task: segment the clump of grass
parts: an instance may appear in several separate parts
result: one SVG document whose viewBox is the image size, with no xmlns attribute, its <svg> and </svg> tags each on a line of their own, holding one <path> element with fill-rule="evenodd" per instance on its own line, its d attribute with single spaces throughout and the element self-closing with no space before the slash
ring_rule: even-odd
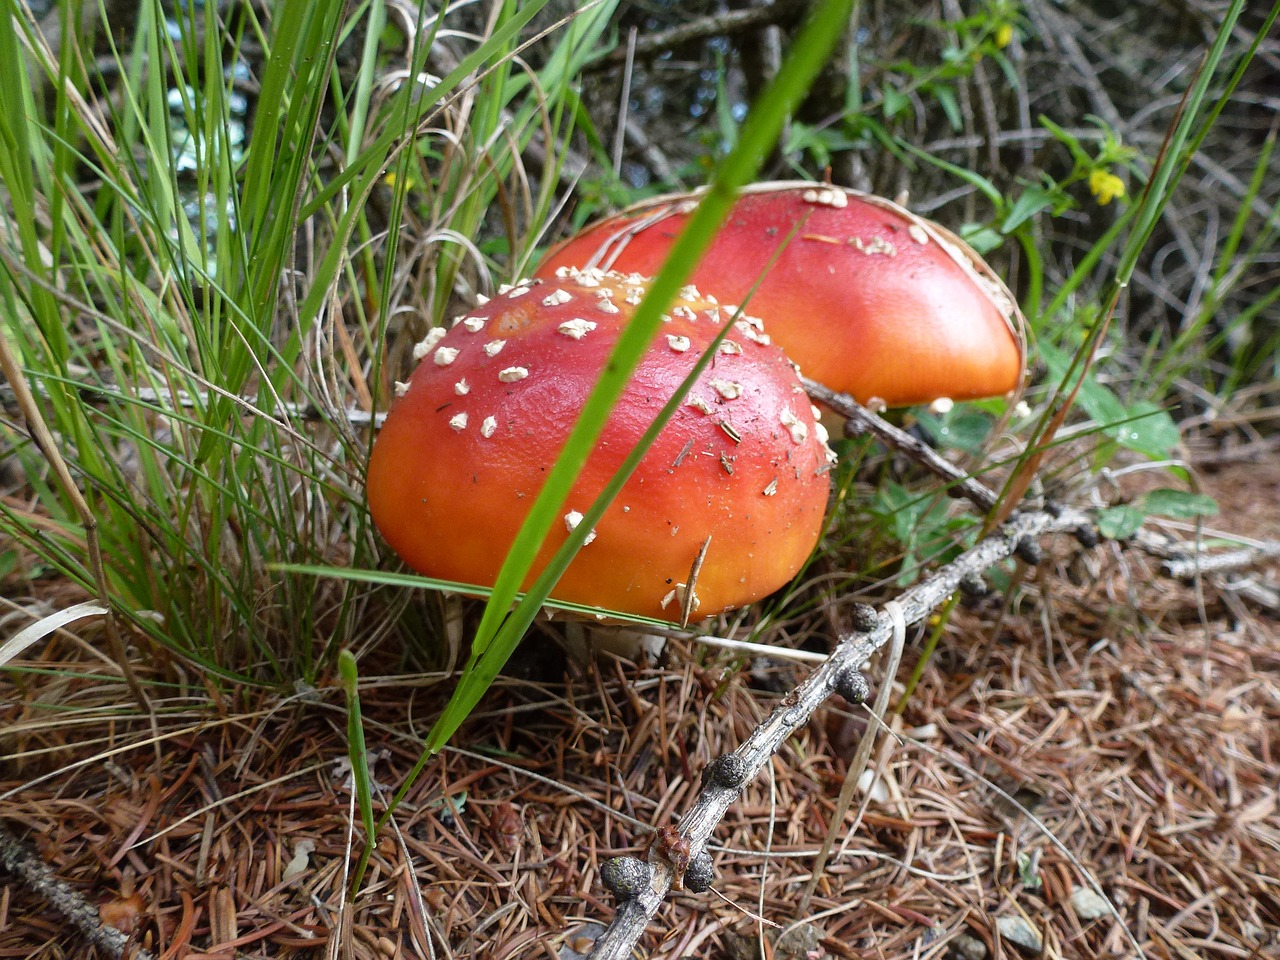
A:
<svg viewBox="0 0 1280 960">
<path fill-rule="evenodd" d="M 501 207 L 506 251 L 519 256 L 552 204 L 574 113 L 565 107 L 569 83 L 608 20 L 612 4 L 599 2 L 557 28 L 538 70 L 516 56 L 544 2 L 499 5 L 466 57 L 424 82 L 440 17 L 385 30 L 386 6 L 283 0 L 263 22 L 251 7 L 192 6 L 171 19 L 157 2 L 143 2 L 128 42 L 110 45 L 103 70 L 74 29 L 75 4 L 62 3 L 59 54 L 12 0 L 3 0 L 0 36 L 0 175 L 7 189 L 0 217 L 0 321 L 95 524 L 100 549 L 92 550 L 74 499 L 16 421 L 0 426 L 0 449 L 17 463 L 32 498 L 0 504 L 0 531 L 29 547 L 48 567 L 103 596 L 141 642 L 195 663 L 211 675 L 263 681 L 314 680 L 342 645 L 362 643 L 377 600 L 371 588 L 280 569 L 282 563 L 376 567 L 380 558 L 364 510 L 361 477 L 370 438 L 367 414 L 385 405 L 383 345 L 408 309 L 411 327 L 441 323 L 460 288 L 487 286 L 497 265 L 472 239 L 493 232 L 485 211 Z M 234 108 L 249 77 L 258 85 L 249 136 Z M 530 179 L 520 157 L 535 137 L 545 146 L 541 179 Z M 105 559 L 105 580 L 93 576 L 94 553 Z M 362 38 L 359 61 L 348 54 Z"/>
</svg>

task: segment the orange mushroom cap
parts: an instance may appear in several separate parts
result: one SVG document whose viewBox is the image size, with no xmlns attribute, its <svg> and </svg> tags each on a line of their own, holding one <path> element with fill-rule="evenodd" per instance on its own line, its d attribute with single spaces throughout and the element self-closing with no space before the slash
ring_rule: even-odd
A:
<svg viewBox="0 0 1280 960">
<path fill-rule="evenodd" d="M 691 278 L 701 291 L 728 303 L 742 303 L 760 277 L 764 277 L 746 308 L 764 319 L 769 333 L 809 377 L 864 402 L 878 399 L 891 406 L 925 403 L 944 397 L 959 400 L 1011 393 L 1020 386 L 1025 360 L 1024 322 L 1012 295 L 974 250 L 949 231 L 882 198 L 832 186 L 794 182 L 757 185 L 743 192 Z M 560 267 L 597 267 L 651 274 L 658 270 L 699 197 L 699 193 L 650 200 L 597 223 L 552 250 L 535 273 L 547 277 Z M 784 247 L 771 267 L 770 262 L 782 243 Z"/>
<path fill-rule="evenodd" d="M 564 276 L 525 282 L 460 319 L 449 331 L 434 331 L 414 352 L 422 360 L 377 437 L 368 470 L 367 493 L 373 519 L 389 544 L 411 567 L 429 576 L 476 585 L 491 584 L 622 329 L 647 289 L 647 279 L 593 271 Z M 697 619 L 752 602 L 784 585 L 797 572 L 817 542 L 827 501 L 830 452 L 791 363 L 750 320 L 740 319 L 553 590 L 554 598 L 664 619 L 678 619 L 693 562 L 710 539 L 694 588 Z M 564 524 L 552 529 L 530 576 L 541 571 L 731 315 L 686 287 L 626 388 L 566 502 Z"/>
</svg>

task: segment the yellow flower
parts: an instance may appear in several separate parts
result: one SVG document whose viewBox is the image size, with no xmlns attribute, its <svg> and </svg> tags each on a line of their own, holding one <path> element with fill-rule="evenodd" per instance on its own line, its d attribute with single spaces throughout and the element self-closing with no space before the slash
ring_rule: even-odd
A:
<svg viewBox="0 0 1280 960">
<path fill-rule="evenodd" d="M 994 36 L 994 41 L 997 47 L 1002 49 L 1008 46 L 1011 42 L 1013 38 L 1013 26 L 1008 23 L 1002 23 L 997 29 Z"/>
<path fill-rule="evenodd" d="M 1089 186 L 1099 205 L 1108 205 L 1113 199 L 1125 196 L 1126 190 L 1124 182 L 1118 177 L 1107 170 L 1102 168 L 1096 168 L 1090 173 L 1088 182 Z"/>
</svg>

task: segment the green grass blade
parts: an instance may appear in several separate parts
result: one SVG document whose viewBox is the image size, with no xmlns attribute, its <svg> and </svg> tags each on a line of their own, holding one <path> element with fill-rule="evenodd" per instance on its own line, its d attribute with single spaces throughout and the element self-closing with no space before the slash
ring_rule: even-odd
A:
<svg viewBox="0 0 1280 960">
<path fill-rule="evenodd" d="M 738 146 L 721 161 L 704 196 L 615 347 L 500 570 L 473 643 L 472 654 L 452 700 L 427 738 L 426 755 L 435 752 L 446 742 L 488 686 L 472 679 L 482 658 L 504 663 L 523 631 L 500 631 L 543 541 L 559 515 L 569 491 L 595 445 L 611 411 L 662 322 L 661 317 L 700 258 L 737 197 L 737 191 L 752 179 L 779 136 L 786 116 L 793 110 L 820 70 L 851 13 L 854 0 L 826 0 L 818 5 L 799 35 L 778 74 L 745 121 Z M 515 623 L 529 620 L 554 584 L 543 581 L 520 601 Z M 582 536 L 570 541 L 579 545 L 591 527 L 582 524 Z"/>
<path fill-rule="evenodd" d="M 372 807 L 371 779 L 368 756 L 364 734 L 358 684 L 358 670 L 355 658 L 349 650 L 342 650 L 338 657 L 339 678 L 345 697 L 347 712 L 348 755 L 356 796 L 356 801 L 365 834 L 365 850 L 351 883 L 349 896 L 353 899 L 361 884 L 365 866 L 375 838 L 376 825 Z"/>
<path fill-rule="evenodd" d="M 432 88 L 431 96 L 414 99 L 413 92 L 417 87 L 408 83 L 399 95 L 412 106 L 407 112 L 414 127 L 434 111 L 474 73 L 495 58 L 495 53 L 502 50 L 518 36 L 519 32 L 546 4 L 549 0 L 533 0 L 522 4 L 509 20 L 500 26 L 487 41 L 462 60 L 457 67 Z M 366 197 L 372 183 L 380 177 L 387 157 L 403 132 L 393 128 L 382 132 L 378 138 L 321 189 L 301 208 L 300 219 L 311 217 L 344 189 L 351 188 L 355 197 Z"/>
</svg>

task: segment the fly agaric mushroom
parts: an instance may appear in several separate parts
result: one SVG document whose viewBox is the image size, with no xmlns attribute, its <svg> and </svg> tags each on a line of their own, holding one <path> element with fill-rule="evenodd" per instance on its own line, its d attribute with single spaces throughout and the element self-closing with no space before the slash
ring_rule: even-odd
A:
<svg viewBox="0 0 1280 960">
<path fill-rule="evenodd" d="M 648 289 L 645 278 L 598 271 L 566 271 L 545 281 L 524 281 L 456 322 L 448 331 L 438 327 L 414 350 L 420 364 L 394 404 L 374 445 L 366 490 L 373 518 L 388 543 L 411 567 L 429 576 L 477 585 L 490 585 L 623 327 Z M 783 586 L 802 565 L 818 539 L 827 499 L 830 451 L 790 361 L 759 332 L 757 321 L 741 317 L 551 593 L 557 599 L 664 619 L 679 619 L 684 607 L 701 618 L 751 602 Z M 731 316 L 686 286 L 636 370 L 567 500 L 563 523 L 547 537 L 530 577 L 539 573 Z M 701 563 L 688 600 L 691 571 L 701 555 Z"/>
<path fill-rule="evenodd" d="M 704 292 L 724 303 L 741 303 L 760 280 L 746 308 L 766 321 L 767 331 L 810 378 L 866 403 L 894 406 L 1001 395 L 1019 388 L 1025 358 L 1024 321 L 1010 292 L 976 252 L 951 232 L 887 200 L 840 187 L 802 182 L 761 183 L 744 191 L 690 279 Z M 548 277 L 561 267 L 598 267 L 652 274 L 660 267 L 702 191 L 647 201 L 597 223 L 552 250 L 535 274 Z"/>
</svg>

